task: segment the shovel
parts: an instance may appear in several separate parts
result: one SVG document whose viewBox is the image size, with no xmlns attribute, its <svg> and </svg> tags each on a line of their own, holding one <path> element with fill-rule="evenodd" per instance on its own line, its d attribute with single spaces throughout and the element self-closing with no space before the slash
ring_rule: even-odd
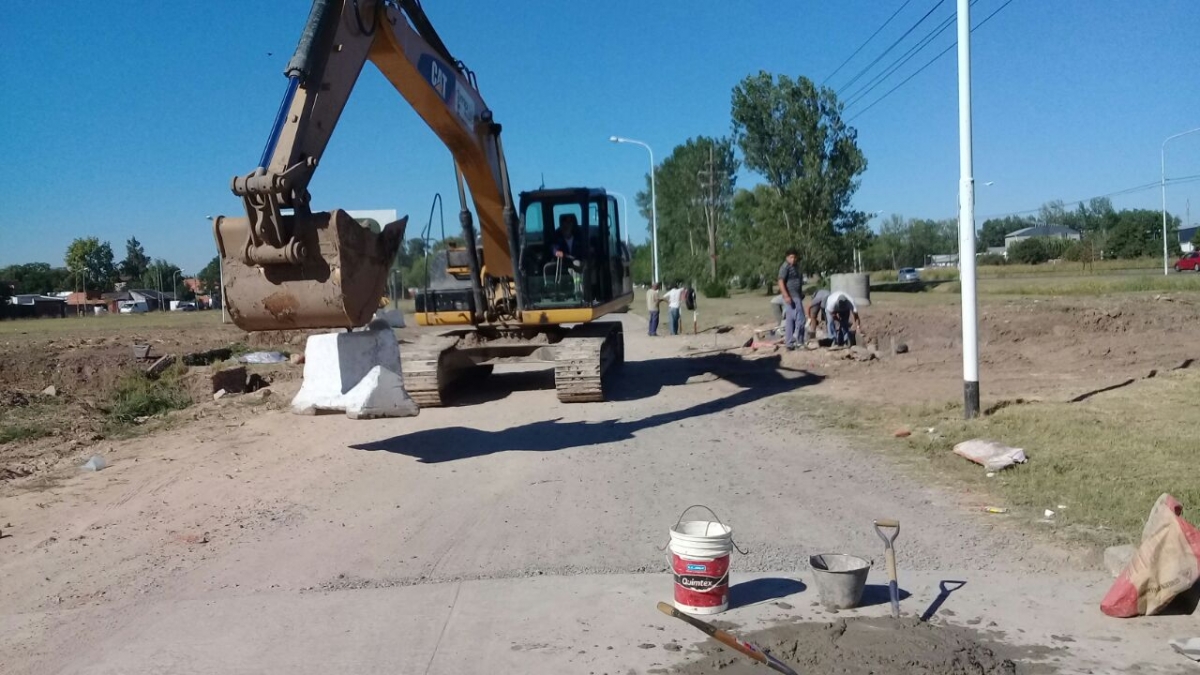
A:
<svg viewBox="0 0 1200 675">
<path fill-rule="evenodd" d="M 900 525 L 898 520 L 890 519 L 874 520 L 875 530 L 880 538 L 884 541 L 885 549 L 886 564 L 889 577 L 889 591 L 892 609 L 893 618 L 899 618 L 899 594 L 897 570 L 895 557 L 894 542 L 899 533 Z M 883 529 L 894 529 L 890 536 L 886 535 Z"/>
<path fill-rule="evenodd" d="M 660 601 L 656 607 L 664 614 L 680 619 L 705 633 L 722 644 L 739 652 L 757 662 L 765 665 L 769 668 L 785 675 L 799 675 L 792 668 L 755 645 L 741 640 L 731 634 L 708 623 L 677 610 L 674 606 Z"/>
</svg>

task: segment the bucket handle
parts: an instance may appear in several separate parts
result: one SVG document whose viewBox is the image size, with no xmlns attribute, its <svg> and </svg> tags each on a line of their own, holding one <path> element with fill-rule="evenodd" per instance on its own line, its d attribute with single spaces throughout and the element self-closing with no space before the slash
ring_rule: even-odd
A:
<svg viewBox="0 0 1200 675">
<path fill-rule="evenodd" d="M 672 529 L 677 528 L 682 521 L 684 516 L 693 508 L 700 508 L 704 509 L 720 524 L 728 529 L 720 518 L 710 507 L 700 504 L 695 504 L 684 509 L 677 520 L 676 524 Z M 747 555 L 748 551 L 741 548 L 731 536 L 730 539 L 732 545 L 741 555 Z M 670 544 L 669 537 L 667 542 L 657 550 L 661 551 L 666 551 Z"/>
</svg>

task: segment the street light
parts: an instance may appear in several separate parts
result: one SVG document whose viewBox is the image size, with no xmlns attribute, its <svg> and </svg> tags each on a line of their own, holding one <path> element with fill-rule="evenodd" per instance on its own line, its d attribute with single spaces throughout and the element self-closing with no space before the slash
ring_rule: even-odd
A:
<svg viewBox="0 0 1200 675">
<path fill-rule="evenodd" d="M 625 143 L 639 145 L 645 148 L 649 152 L 650 160 L 651 193 L 652 203 L 652 217 L 651 222 L 652 228 L 653 283 L 660 282 L 657 231 L 657 220 L 655 174 L 655 166 L 652 149 L 649 145 L 641 141 L 612 135 L 609 140 L 614 143 Z"/>
<path fill-rule="evenodd" d="M 631 245 L 629 237 L 629 230 L 627 216 L 627 201 L 625 195 L 619 192 L 612 191 L 608 191 L 608 194 L 619 197 L 622 201 L 623 207 L 622 206 L 623 214 L 620 220 L 625 233 L 625 239 L 627 250 L 631 250 Z"/>
<path fill-rule="evenodd" d="M 223 273 L 223 264 L 219 259 L 219 254 L 218 259 L 220 279 L 220 299 L 222 311 L 222 323 L 228 323 L 228 313 L 226 308 L 225 289 Z M 214 221 L 214 216 L 209 215 L 205 217 L 210 222 Z"/>
<path fill-rule="evenodd" d="M 1162 217 L 1163 255 L 1163 263 L 1164 275 L 1169 274 L 1168 265 L 1167 222 L 1165 172 L 1165 148 L 1167 143 L 1173 139 L 1188 135 L 1194 133 L 1200 132 L 1200 128 L 1196 128 L 1167 137 L 1163 142 L 1161 148 L 1161 173 Z"/>
</svg>

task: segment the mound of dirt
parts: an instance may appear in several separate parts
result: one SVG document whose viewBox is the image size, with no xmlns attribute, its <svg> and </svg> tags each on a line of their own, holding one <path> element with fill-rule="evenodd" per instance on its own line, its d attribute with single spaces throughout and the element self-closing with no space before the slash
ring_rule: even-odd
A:
<svg viewBox="0 0 1200 675">
<path fill-rule="evenodd" d="M 830 675 L 878 675 L 882 674 L 945 675 L 1011 675 L 1030 672 L 1028 667 L 997 654 L 1005 647 L 985 643 L 977 633 L 966 629 L 928 624 L 915 618 L 876 619 L 845 619 L 830 623 L 801 623 L 779 626 L 741 636 L 802 673 L 820 673 Z M 723 675 L 760 674 L 767 670 L 743 656 L 712 642 L 701 647 L 705 657 L 674 671 L 688 675 L 719 673 Z"/>
</svg>

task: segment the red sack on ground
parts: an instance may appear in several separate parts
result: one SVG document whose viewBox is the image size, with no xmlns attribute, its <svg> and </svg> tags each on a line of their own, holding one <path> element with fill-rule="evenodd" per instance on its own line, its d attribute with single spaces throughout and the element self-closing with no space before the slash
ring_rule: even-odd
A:
<svg viewBox="0 0 1200 675">
<path fill-rule="evenodd" d="M 1156 502 L 1144 527 L 1142 541 L 1133 558 L 1114 583 L 1102 601 L 1101 608 L 1106 615 L 1121 618 L 1155 614 L 1161 611 L 1178 595 L 1190 589 L 1200 576 L 1200 531 L 1181 517 L 1182 505 L 1170 494 L 1163 494 Z"/>
</svg>

